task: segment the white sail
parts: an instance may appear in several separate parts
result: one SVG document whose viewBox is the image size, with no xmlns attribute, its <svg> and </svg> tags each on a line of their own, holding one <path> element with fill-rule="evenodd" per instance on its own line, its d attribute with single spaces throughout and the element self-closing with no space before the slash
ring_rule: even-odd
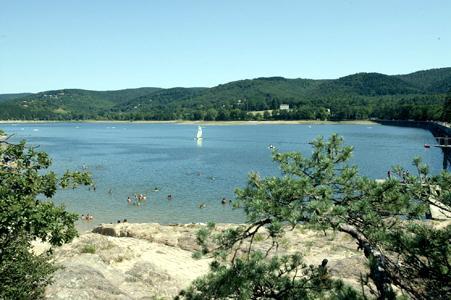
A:
<svg viewBox="0 0 451 300">
<path fill-rule="evenodd" d="M 198 129 L 196 137 L 198 139 L 202 139 L 202 130 L 201 126 L 198 126 Z"/>
</svg>

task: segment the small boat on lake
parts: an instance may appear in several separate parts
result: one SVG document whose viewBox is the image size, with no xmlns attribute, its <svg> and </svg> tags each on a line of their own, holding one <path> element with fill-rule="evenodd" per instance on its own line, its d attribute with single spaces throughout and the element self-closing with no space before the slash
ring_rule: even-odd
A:
<svg viewBox="0 0 451 300">
<path fill-rule="evenodd" d="M 200 126 L 198 126 L 197 134 L 196 135 L 196 139 L 198 140 L 203 138 L 203 136 L 202 127 Z"/>
</svg>

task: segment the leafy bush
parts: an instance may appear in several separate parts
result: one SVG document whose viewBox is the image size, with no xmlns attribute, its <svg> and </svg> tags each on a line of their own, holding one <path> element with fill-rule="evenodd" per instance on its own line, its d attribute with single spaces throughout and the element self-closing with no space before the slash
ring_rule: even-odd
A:
<svg viewBox="0 0 451 300">
<path fill-rule="evenodd" d="M 44 291 L 45 286 L 51 282 L 51 274 L 57 269 L 49 262 L 49 258 L 47 253 L 37 256 L 29 252 L 30 246 L 28 238 L 21 236 L 9 241 L 5 237 L 0 238 L 0 299 L 36 299 L 41 297 Z"/>
<path fill-rule="evenodd" d="M 45 172 L 51 166 L 51 161 L 47 154 L 26 146 L 25 142 L 16 145 L 3 141 L 0 145 L 0 299 L 35 299 L 41 297 L 45 287 L 51 281 L 51 275 L 55 268 L 50 264 L 46 253 L 39 256 L 32 254 L 30 242 L 37 238 L 49 242 L 53 245 L 60 245 L 70 241 L 78 234 L 73 223 L 78 219 L 77 215 L 65 211 L 64 207 L 54 205 L 50 200 L 58 188 L 74 187 L 80 184 L 87 185 L 91 184 L 91 178 L 89 174 L 82 172 L 67 172 L 59 177 L 52 171 Z M 45 196 L 47 200 L 37 200 Z"/>
</svg>

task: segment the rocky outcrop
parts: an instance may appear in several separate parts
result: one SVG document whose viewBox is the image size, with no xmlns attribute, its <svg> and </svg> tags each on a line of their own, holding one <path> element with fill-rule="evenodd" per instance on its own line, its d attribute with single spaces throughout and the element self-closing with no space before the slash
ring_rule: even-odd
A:
<svg viewBox="0 0 451 300">
<path fill-rule="evenodd" d="M 93 229 L 93 232 L 108 236 L 119 237 L 130 237 L 145 240 L 151 242 L 178 248 L 189 251 L 195 251 L 199 248 L 196 242 L 196 235 L 195 237 L 196 230 L 205 225 L 199 224 L 185 224 L 163 225 L 156 223 L 122 223 L 118 224 L 103 224 Z"/>
<path fill-rule="evenodd" d="M 144 224 L 123 223 L 121 224 L 105 224 L 94 229 L 92 233 L 83 234 L 72 242 L 54 250 L 54 260 L 61 268 L 55 273 L 54 282 L 46 289 L 46 298 L 54 299 L 171 299 L 182 289 L 186 287 L 196 278 L 208 272 L 210 259 L 194 260 L 191 255 L 198 247 L 196 243 L 196 232 L 203 224 L 176 225 Z M 361 273 L 366 273 L 365 260 L 357 250 L 354 242 L 347 236 L 340 233 L 326 235 L 300 227 L 287 233 L 279 248 L 279 253 L 302 252 L 307 264 L 319 264 L 326 257 L 332 275 L 343 278 L 346 282 L 359 288 L 358 281 Z M 256 247 L 266 249 L 269 243 L 263 239 Z M 220 224 L 216 226 L 220 230 L 236 225 Z"/>
<path fill-rule="evenodd" d="M 172 298 L 183 288 L 187 287 L 195 278 L 208 272 L 209 259 L 194 260 L 191 252 L 179 248 L 158 243 L 153 243 L 143 239 L 105 236 L 93 233 L 88 233 L 82 235 L 71 243 L 54 250 L 54 260 L 61 268 L 55 273 L 53 283 L 46 289 L 46 298 L 51 299 L 150 299 L 159 298 L 168 299 Z"/>
</svg>

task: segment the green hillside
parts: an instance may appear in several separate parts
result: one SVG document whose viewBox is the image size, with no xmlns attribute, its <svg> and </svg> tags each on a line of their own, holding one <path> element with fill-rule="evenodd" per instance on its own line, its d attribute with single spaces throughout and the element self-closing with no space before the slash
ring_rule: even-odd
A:
<svg viewBox="0 0 451 300">
<path fill-rule="evenodd" d="M 332 80 L 286 79 L 281 77 L 259 78 L 251 80 L 241 80 L 194 92 L 188 89 L 183 91 L 170 101 L 159 102 L 157 95 L 149 95 L 133 100 L 133 106 L 125 104 L 118 105 L 114 111 L 123 113 L 120 117 L 134 119 L 172 119 L 176 118 L 187 119 L 245 119 L 250 117 L 242 112 L 278 109 L 281 103 L 287 103 L 294 109 L 289 112 L 276 112 L 271 118 L 290 119 L 332 118 L 341 119 L 359 119 L 372 117 L 379 118 L 434 119 L 440 118 L 444 94 L 440 92 L 431 92 L 431 86 L 451 82 L 442 76 L 437 76 L 437 81 L 430 80 L 427 87 L 415 83 L 415 75 L 409 82 L 398 77 L 375 73 L 359 73 Z M 440 75 L 446 71 L 451 74 L 451 68 L 441 70 Z M 330 116 L 324 116 L 327 109 L 331 110 Z M 183 92 L 189 93 L 183 97 Z M 152 98 L 152 105 L 148 102 Z"/>
<path fill-rule="evenodd" d="M 396 77 L 386 75 L 377 73 L 359 73 L 352 75 L 346 76 L 333 81 L 329 82 L 333 89 L 338 90 L 342 89 L 344 92 L 365 96 L 371 96 L 394 95 L 422 93 L 421 89 L 407 82 Z"/>
<path fill-rule="evenodd" d="M 161 89 L 157 88 L 139 88 L 137 89 L 129 89 L 114 91 L 93 91 L 78 89 L 67 89 L 42 92 L 25 96 L 1 103 L 0 108 L 0 119 L 41 119 L 45 120 L 50 119 L 62 120 L 77 119 L 98 118 L 103 111 L 107 111 L 119 104 Z"/>
<path fill-rule="evenodd" d="M 439 69 L 434 69 L 416 72 L 404 75 L 398 75 L 394 77 L 396 77 L 421 89 L 432 92 L 445 93 L 450 90 L 451 86 L 451 68 L 437 68 Z"/>
<path fill-rule="evenodd" d="M 150 110 L 160 107 L 194 108 L 199 109 L 211 107 L 218 108 L 223 106 L 228 107 L 242 106 L 247 105 L 247 110 L 258 110 L 269 109 L 272 105 L 274 99 L 279 99 L 291 103 L 297 101 L 306 94 L 308 90 L 318 85 L 320 81 L 300 79 L 287 79 L 280 77 L 273 77 L 269 78 L 259 78 L 251 80 L 242 80 L 216 86 L 212 88 L 177 88 L 159 91 L 155 93 L 132 100 L 129 104 L 118 105 L 117 109 L 126 112 L 128 112 L 137 105 L 141 105 L 141 111 L 147 112 Z"/>
<path fill-rule="evenodd" d="M 404 75 L 387 75 L 376 73 L 359 73 L 332 80 L 288 79 L 281 77 L 272 77 L 241 80 L 219 85 L 211 88 L 172 88 L 168 89 L 150 88 L 131 89 L 114 91 L 94 91 L 71 89 L 43 92 L 0 102 L 0 119 L 52 119 L 61 120 L 84 119 L 139 120 L 169 120 L 173 119 L 216 120 L 279 119 L 365 119 L 369 118 L 433 120 L 442 118 L 443 105 L 446 93 L 451 89 L 451 68 L 443 68 L 416 72 Z M 290 104 L 290 110 L 278 111 L 281 103 Z M 254 111 L 273 111 L 260 114 Z"/>
<path fill-rule="evenodd" d="M 13 94 L 0 94 L 0 102 L 10 100 L 12 100 L 24 97 L 32 94 L 30 93 L 15 93 Z"/>
</svg>

